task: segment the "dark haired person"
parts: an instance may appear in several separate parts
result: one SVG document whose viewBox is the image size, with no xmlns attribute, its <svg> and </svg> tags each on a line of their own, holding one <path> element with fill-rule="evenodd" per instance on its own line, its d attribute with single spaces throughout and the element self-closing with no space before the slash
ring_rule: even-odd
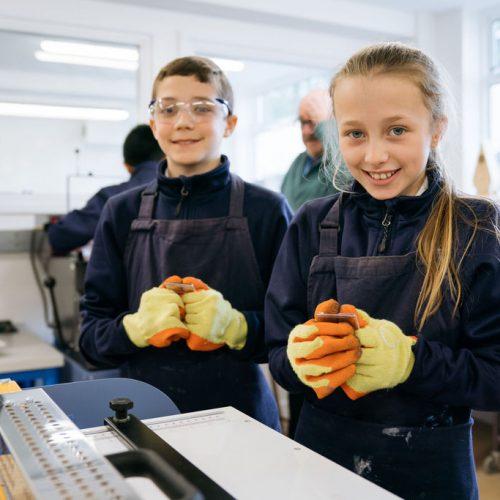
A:
<svg viewBox="0 0 500 500">
<path fill-rule="evenodd" d="M 128 133 L 123 145 L 123 158 L 124 166 L 130 174 L 130 179 L 122 183 L 105 187 L 99 190 L 95 195 L 91 197 L 83 208 L 71 211 L 55 223 L 47 226 L 48 236 L 50 244 L 55 253 L 64 254 L 85 245 L 93 239 L 99 218 L 106 201 L 112 196 L 132 188 L 146 184 L 156 177 L 156 165 L 164 155 L 149 126 L 145 124 L 139 124 Z"/>
</svg>

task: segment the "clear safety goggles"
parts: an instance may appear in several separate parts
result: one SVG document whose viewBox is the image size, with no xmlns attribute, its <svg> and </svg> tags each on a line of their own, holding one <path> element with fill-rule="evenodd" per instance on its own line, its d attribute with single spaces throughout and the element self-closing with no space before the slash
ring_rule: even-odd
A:
<svg viewBox="0 0 500 500">
<path fill-rule="evenodd" d="M 152 118 L 160 123 L 172 123 L 176 121 L 182 111 L 187 112 L 194 122 L 204 122 L 211 121 L 223 106 L 226 110 L 226 117 L 232 113 L 228 102 L 221 98 L 217 98 L 213 101 L 208 99 L 204 99 L 187 102 L 179 101 L 175 102 L 160 98 L 151 101 L 149 105 L 150 114 Z"/>
</svg>

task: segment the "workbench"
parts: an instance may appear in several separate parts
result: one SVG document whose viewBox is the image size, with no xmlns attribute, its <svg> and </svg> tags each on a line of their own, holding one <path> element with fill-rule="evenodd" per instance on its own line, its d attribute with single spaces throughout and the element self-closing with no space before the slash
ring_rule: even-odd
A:
<svg viewBox="0 0 500 500">
<path fill-rule="evenodd" d="M 12 333 L 0 333 L 0 340 L 7 345 L 0 349 L 0 379 L 7 378 L 14 380 L 24 387 L 29 387 L 37 385 L 46 385 L 58 383 L 60 371 L 64 364 L 64 355 L 59 351 L 41 339 L 36 335 L 20 329 L 19 331 Z"/>
</svg>

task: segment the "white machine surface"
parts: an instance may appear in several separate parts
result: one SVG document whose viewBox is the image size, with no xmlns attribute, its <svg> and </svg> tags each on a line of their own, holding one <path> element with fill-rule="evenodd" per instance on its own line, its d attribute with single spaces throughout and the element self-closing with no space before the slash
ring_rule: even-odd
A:
<svg viewBox="0 0 500 500">
<path fill-rule="evenodd" d="M 231 407 L 197 412 L 145 420 L 148 426 L 190 461 L 238 499 L 285 499 L 290 500 L 339 499 L 352 500 L 357 499 L 386 500 L 399 498 L 390 493 L 269 428 Z M 86 436 L 103 455 L 127 450 L 126 446 L 110 431 L 103 427 L 83 430 Z M 142 497 L 151 500 L 156 497 L 141 484 Z M 155 498 L 165 498 L 161 493 Z"/>
<path fill-rule="evenodd" d="M 168 416 L 140 421 L 126 414 L 102 415 L 111 427 L 103 426 L 80 430 L 42 389 L 30 389 L 18 392 L 0 394 L 0 433 L 6 445 L 6 455 L 0 455 L 1 464 L 6 471 L 5 459 L 14 460 L 22 476 L 10 481 L 11 491 L 23 482 L 32 494 L 23 498 L 68 500 L 144 499 L 151 500 L 167 498 L 149 478 L 149 473 L 142 477 L 137 477 L 145 459 L 144 455 L 122 476 L 115 467 L 122 471 L 113 457 L 136 454 L 142 450 L 128 451 L 127 441 L 137 429 L 141 436 L 142 446 L 167 447 L 187 461 L 213 484 L 209 498 L 233 497 L 237 499 L 338 500 L 366 499 L 375 500 L 389 500 L 397 497 L 262 424 L 231 407 Z M 2 478 L 0 466 L 0 485 L 9 485 L 8 478 Z M 128 399 L 113 399 L 115 408 L 117 401 L 131 403 Z M 182 481 L 195 481 L 194 477 L 182 476 Z M 163 478 L 171 473 L 163 471 L 159 477 Z M 181 498 L 202 498 L 197 494 Z M 172 457 L 172 467 L 177 459 Z"/>
</svg>

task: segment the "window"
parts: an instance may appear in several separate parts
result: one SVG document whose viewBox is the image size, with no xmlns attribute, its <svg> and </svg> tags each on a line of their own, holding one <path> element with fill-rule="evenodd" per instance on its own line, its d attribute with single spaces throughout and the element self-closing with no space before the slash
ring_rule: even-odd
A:
<svg viewBox="0 0 500 500">
<path fill-rule="evenodd" d="M 491 24 L 491 29 L 489 32 L 491 52 L 488 66 L 487 91 L 488 113 L 487 135 L 488 139 L 485 153 L 492 179 L 492 185 L 491 192 L 498 198 L 500 195 L 500 187 L 499 183 L 500 177 L 500 17 L 496 17 Z"/>
<path fill-rule="evenodd" d="M 328 88 L 329 82 L 329 75 L 317 71 L 317 74 L 295 81 L 291 81 L 265 91 L 256 97 L 258 114 L 257 115 L 257 130 L 254 138 L 256 155 L 255 160 L 256 179 L 263 184 L 279 191 L 282 179 L 295 157 L 304 150 L 299 123 L 297 117 L 300 99 L 310 90 L 317 87 Z"/>
<path fill-rule="evenodd" d="M 311 89 L 317 87 L 328 88 L 331 72 L 322 69 L 281 63 L 244 59 L 231 59 L 199 51 L 199 55 L 213 59 L 226 73 L 234 90 L 235 100 L 235 113 L 239 118 L 235 133 L 223 144 L 223 151 L 231 159 L 231 169 L 239 174 L 247 181 L 254 182 L 279 191 L 282 179 L 295 157 L 304 150 L 297 116 L 300 98 Z"/>
<path fill-rule="evenodd" d="M 137 81 L 138 49 L 133 46 L 9 31 L 0 31 L 0 45 L 9 49 L 3 50 L 0 59 L 0 213 L 62 213 L 80 206 L 102 186 L 120 182 L 128 177 L 123 162 L 121 147 L 126 134 L 137 123 Z"/>
</svg>

